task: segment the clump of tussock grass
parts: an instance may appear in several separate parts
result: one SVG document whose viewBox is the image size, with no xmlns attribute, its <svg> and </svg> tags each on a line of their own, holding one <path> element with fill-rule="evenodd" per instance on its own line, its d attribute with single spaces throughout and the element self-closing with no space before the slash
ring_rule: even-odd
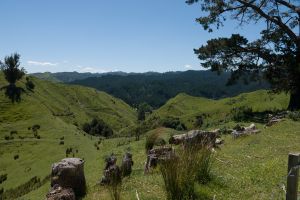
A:
<svg viewBox="0 0 300 200">
<path fill-rule="evenodd" d="M 120 200 L 121 198 L 122 182 L 122 178 L 120 169 L 117 166 L 117 169 L 112 171 L 112 173 L 110 175 L 110 181 L 107 187 L 110 193 L 112 199 L 115 200 Z"/>
<path fill-rule="evenodd" d="M 168 200 L 187 200 L 196 199 L 195 190 L 194 188 L 195 182 L 203 183 L 204 184 L 211 180 L 212 155 L 211 148 L 207 146 L 203 147 L 202 145 L 196 144 L 186 144 L 183 149 L 181 147 L 177 149 L 175 154 L 171 158 L 161 161 L 159 169 L 163 179 L 165 188 L 166 195 Z"/>
<path fill-rule="evenodd" d="M 155 144 L 157 139 L 159 138 L 160 134 L 160 133 L 157 129 L 155 132 L 149 135 L 146 139 L 145 149 L 146 151 L 147 152 L 153 148 Z"/>
</svg>

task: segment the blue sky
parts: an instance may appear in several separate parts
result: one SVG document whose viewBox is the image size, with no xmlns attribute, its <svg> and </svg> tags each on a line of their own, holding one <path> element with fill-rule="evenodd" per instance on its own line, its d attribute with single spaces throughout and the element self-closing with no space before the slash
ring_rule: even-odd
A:
<svg viewBox="0 0 300 200">
<path fill-rule="evenodd" d="M 116 71 L 135 72 L 156 71 L 160 72 L 171 71 L 179 71 L 191 69 L 201 69 L 200 63 L 192 49 L 199 47 L 211 38 L 228 36 L 234 33 L 240 33 L 251 40 L 256 38 L 262 25 L 252 25 L 241 28 L 235 23 L 229 20 L 225 27 L 212 33 L 205 32 L 200 25 L 195 22 L 195 18 L 203 15 L 198 4 L 190 5 L 185 4 L 185 0 L 71 0 L 51 0 L 46 1 L 38 0 L 0 0 L 0 46 L 0 60 L 14 52 L 20 53 L 22 65 L 29 73 L 50 71 L 51 72 L 71 71 L 86 72 L 99 72 Z"/>
</svg>

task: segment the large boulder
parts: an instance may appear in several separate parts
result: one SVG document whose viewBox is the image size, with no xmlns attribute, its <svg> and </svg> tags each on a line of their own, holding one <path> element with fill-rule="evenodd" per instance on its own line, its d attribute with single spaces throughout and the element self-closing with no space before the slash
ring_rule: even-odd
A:
<svg viewBox="0 0 300 200">
<path fill-rule="evenodd" d="M 84 162 L 82 159 L 78 158 L 65 158 L 59 162 L 52 165 L 51 182 L 51 186 L 58 185 L 63 188 L 72 188 L 77 196 L 83 196 L 86 192 L 86 184 L 84 172 Z"/>
<path fill-rule="evenodd" d="M 46 199 L 49 200 L 76 200 L 76 197 L 74 192 L 72 188 L 63 188 L 60 186 L 56 184 L 57 185 L 54 185 L 46 196 Z"/>
</svg>

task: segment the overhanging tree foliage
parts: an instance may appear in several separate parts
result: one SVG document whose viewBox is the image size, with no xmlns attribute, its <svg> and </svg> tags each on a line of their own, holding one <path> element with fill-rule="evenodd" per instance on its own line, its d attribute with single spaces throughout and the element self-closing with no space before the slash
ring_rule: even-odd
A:
<svg viewBox="0 0 300 200">
<path fill-rule="evenodd" d="M 250 42 L 244 37 L 238 34 L 234 34 L 229 38 L 220 38 L 209 40 L 206 44 L 195 50 L 204 67 L 220 73 L 224 71 L 231 71 L 231 77 L 228 82 L 230 84 L 235 83 L 238 79 L 242 78 L 246 81 L 256 81 L 263 77 L 267 79 L 271 84 L 274 92 L 279 92 L 284 91 L 290 93 L 290 100 L 288 108 L 291 110 L 300 110 L 300 0 L 187 0 L 188 5 L 199 2 L 204 15 L 196 20 L 202 25 L 205 30 L 213 31 L 213 27 L 219 28 L 223 25 L 224 21 L 228 18 L 238 21 L 240 26 L 251 22 L 256 23 L 266 23 L 266 28 L 260 31 L 260 38 L 254 41 Z"/>
</svg>

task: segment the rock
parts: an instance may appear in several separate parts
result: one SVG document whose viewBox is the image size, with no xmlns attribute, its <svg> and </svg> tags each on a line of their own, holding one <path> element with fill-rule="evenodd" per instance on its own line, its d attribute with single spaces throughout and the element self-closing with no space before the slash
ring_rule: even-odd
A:
<svg viewBox="0 0 300 200">
<path fill-rule="evenodd" d="M 215 144 L 218 145 L 220 145 L 224 143 L 224 140 L 219 138 L 216 138 Z"/>
<path fill-rule="evenodd" d="M 247 127 L 243 127 L 239 125 L 236 126 L 232 132 L 233 138 L 237 138 L 241 136 L 249 135 L 258 133 L 261 131 L 256 128 L 255 124 L 251 124 L 251 125 Z"/>
<path fill-rule="evenodd" d="M 131 155 L 128 151 L 124 156 L 122 162 L 121 168 L 122 170 L 122 175 L 125 176 L 129 176 L 131 174 L 132 170 L 133 162 L 132 157 L 132 153 Z"/>
<path fill-rule="evenodd" d="M 59 162 L 52 165 L 51 184 L 51 186 L 58 185 L 63 188 L 72 188 L 77 196 L 83 196 L 86 192 L 86 184 L 84 172 L 84 162 L 82 159 L 78 158 L 65 158 Z"/>
<path fill-rule="evenodd" d="M 277 118 L 273 118 L 271 119 L 270 119 L 266 125 L 267 126 L 269 127 L 279 122 L 283 121 L 283 119 Z"/>
<path fill-rule="evenodd" d="M 60 186 L 56 184 L 57 185 L 54 185 L 46 196 L 46 199 L 49 200 L 76 200 L 76 197 L 74 192 L 72 188 L 63 188 Z"/>
<path fill-rule="evenodd" d="M 172 144 L 196 144 L 202 146 L 214 147 L 216 146 L 215 142 L 216 140 L 219 136 L 219 129 L 212 131 L 193 130 L 192 130 L 187 133 L 173 136 L 169 139 L 169 143 Z"/>
</svg>

